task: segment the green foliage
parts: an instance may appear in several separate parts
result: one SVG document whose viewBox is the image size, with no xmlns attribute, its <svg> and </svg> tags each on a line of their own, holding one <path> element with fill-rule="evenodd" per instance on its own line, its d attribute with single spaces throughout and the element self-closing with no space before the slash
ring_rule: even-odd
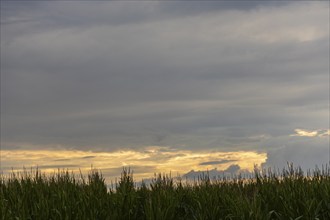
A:
<svg viewBox="0 0 330 220">
<path fill-rule="evenodd" d="M 211 180 L 207 174 L 202 176 L 192 183 L 174 179 L 167 175 L 155 175 L 150 184 L 143 183 L 139 186 L 135 185 L 132 172 L 128 169 L 123 169 L 120 180 L 116 183 L 114 188 L 109 189 L 102 174 L 96 170 L 91 170 L 87 178 L 82 175 L 78 177 L 67 171 L 61 171 L 47 176 L 38 170 L 25 171 L 21 173 L 13 173 L 8 177 L 0 176 L 0 211 L 2 220 L 21 219 L 41 220 L 46 219 L 93 219 L 162 220 L 196 219 L 200 220 L 227 219 L 270 219 L 279 220 L 290 219 L 294 220 L 303 219 L 330 219 L 330 169 L 326 167 L 321 170 L 317 169 L 304 176 L 301 170 L 290 165 L 283 172 L 261 171 L 256 169 L 254 178 L 244 179 L 239 176 L 233 179 Z"/>
</svg>

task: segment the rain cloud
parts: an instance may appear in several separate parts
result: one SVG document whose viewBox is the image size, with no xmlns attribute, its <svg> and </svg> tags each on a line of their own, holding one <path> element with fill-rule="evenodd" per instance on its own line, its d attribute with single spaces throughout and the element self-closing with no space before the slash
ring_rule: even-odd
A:
<svg viewBox="0 0 330 220">
<path fill-rule="evenodd" d="M 271 166 L 281 166 L 285 160 L 292 160 L 305 167 L 328 162 L 329 126 L 329 3 L 320 1 L 312 2 L 277 2 L 271 1 L 223 2 L 137 2 L 115 1 L 108 2 L 56 1 L 18 3 L 13 1 L 1 1 L 1 150 L 48 150 L 52 149 L 103 152 L 114 152 L 120 150 L 131 150 L 139 152 L 149 146 L 162 146 L 166 149 L 211 152 L 256 151 L 267 154 L 268 158 L 264 165 Z M 218 165 L 228 160 L 212 160 L 201 164 Z M 90 160 L 95 159 L 88 155 L 81 159 Z"/>
</svg>

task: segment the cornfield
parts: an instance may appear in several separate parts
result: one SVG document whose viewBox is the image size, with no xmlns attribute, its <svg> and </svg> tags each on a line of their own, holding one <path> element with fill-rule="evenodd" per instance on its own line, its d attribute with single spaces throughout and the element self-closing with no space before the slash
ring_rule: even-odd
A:
<svg viewBox="0 0 330 220">
<path fill-rule="evenodd" d="M 120 180 L 109 188 L 101 172 L 92 169 L 86 178 L 81 175 L 77 177 L 68 171 L 59 171 L 51 175 L 46 175 L 37 170 L 18 173 L 12 173 L 8 176 L 1 175 L 0 184 L 1 220 L 20 219 L 42 220 L 49 219 L 79 219 L 104 220 L 102 219 L 145 220 L 198 219 L 202 220 L 237 219 L 286 219 L 330 219 L 330 168 L 317 169 L 304 175 L 302 171 L 291 166 L 280 172 L 274 173 L 270 170 L 266 172 L 255 171 L 253 178 L 243 178 L 239 176 L 231 179 L 211 179 L 208 175 L 204 175 L 192 182 L 178 180 L 166 175 L 156 175 L 149 184 L 143 183 L 138 185 L 134 182 L 132 172 L 128 169 L 123 169 Z"/>
</svg>

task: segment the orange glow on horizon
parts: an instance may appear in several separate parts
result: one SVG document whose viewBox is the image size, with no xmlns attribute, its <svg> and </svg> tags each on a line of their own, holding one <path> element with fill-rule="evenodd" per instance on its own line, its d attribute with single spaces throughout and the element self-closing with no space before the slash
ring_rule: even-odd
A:
<svg viewBox="0 0 330 220">
<path fill-rule="evenodd" d="M 80 170 L 85 174 L 93 168 L 99 169 L 108 180 L 112 180 L 120 176 L 121 171 L 123 167 L 130 167 L 133 171 L 135 180 L 139 181 L 143 178 L 152 178 L 155 173 L 171 173 L 175 176 L 178 174 L 182 175 L 192 170 L 210 170 L 216 168 L 219 170 L 225 170 L 231 165 L 236 164 L 240 166 L 241 170 L 247 170 L 252 171 L 255 164 L 260 165 L 266 161 L 267 157 L 266 153 L 259 153 L 252 151 L 220 152 L 195 152 L 187 150 L 180 150 L 172 151 L 165 147 L 154 146 L 145 148 L 141 151 L 135 151 L 131 150 L 110 152 L 95 152 L 89 151 L 67 150 L 1 150 L 1 159 L 2 165 L 1 170 L 5 175 L 13 171 L 22 171 L 24 167 L 28 169 L 38 167 L 42 172 L 51 173 L 60 169 L 68 169 L 69 171 L 78 172 Z M 224 161 L 218 163 L 216 161 Z M 209 165 L 207 162 L 211 162 Z"/>
</svg>

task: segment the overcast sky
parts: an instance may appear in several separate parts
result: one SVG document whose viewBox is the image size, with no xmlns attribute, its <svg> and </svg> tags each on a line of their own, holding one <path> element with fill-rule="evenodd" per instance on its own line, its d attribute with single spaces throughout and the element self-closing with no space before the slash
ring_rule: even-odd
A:
<svg viewBox="0 0 330 220">
<path fill-rule="evenodd" d="M 103 152 L 116 159 L 116 164 L 97 164 L 103 169 L 114 172 L 124 165 L 135 167 L 138 173 L 151 173 L 155 171 L 176 170 L 175 158 L 183 163 L 189 159 L 186 165 L 177 171 L 189 173 L 191 167 L 199 170 L 217 168 L 223 170 L 235 167 L 249 169 L 253 164 L 282 167 L 287 161 L 308 168 L 327 163 L 329 156 L 329 1 L 276 1 L 222 1 L 217 2 L 181 1 L 159 2 L 115 1 L 111 2 L 101 1 L 37 1 L 33 2 L 1 1 L 1 128 L 2 170 L 37 165 L 45 168 L 82 166 L 82 161 L 89 166 L 98 162 Z M 52 161 L 47 157 L 58 151 L 63 152 Z M 145 161 L 140 158 L 149 159 L 150 167 Z M 127 159 L 128 152 L 135 156 Z"/>
</svg>

